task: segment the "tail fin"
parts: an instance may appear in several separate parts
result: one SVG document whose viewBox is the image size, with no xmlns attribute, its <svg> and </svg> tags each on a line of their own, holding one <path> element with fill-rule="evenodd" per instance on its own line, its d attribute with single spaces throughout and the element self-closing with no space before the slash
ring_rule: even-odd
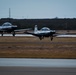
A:
<svg viewBox="0 0 76 75">
<path fill-rule="evenodd" d="M 35 25 L 34 32 L 35 34 L 38 30 L 38 29 L 37 25 Z"/>
</svg>

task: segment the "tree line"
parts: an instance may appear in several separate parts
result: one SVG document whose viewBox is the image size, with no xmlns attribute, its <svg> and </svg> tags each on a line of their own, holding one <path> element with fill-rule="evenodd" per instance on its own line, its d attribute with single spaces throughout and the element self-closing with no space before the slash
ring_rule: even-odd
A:
<svg viewBox="0 0 76 75">
<path fill-rule="evenodd" d="M 62 30 L 76 30 L 76 18 L 62 18 L 58 19 L 60 18 L 48 19 L 19 19 L 7 18 L 3 18 L 1 19 L 0 20 L 0 25 L 1 25 L 6 22 L 10 22 L 14 25 L 17 25 L 19 29 L 22 28 L 34 28 L 35 25 L 38 25 L 38 28 L 41 29 L 42 27 L 46 27 L 44 26 L 51 28 L 49 29 Z"/>
</svg>

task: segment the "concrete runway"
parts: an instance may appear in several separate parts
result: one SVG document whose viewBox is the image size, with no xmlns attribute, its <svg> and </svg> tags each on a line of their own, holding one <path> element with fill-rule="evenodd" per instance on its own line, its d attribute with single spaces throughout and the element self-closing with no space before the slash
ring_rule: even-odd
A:
<svg viewBox="0 0 76 75">
<path fill-rule="evenodd" d="M 65 34 L 67 35 L 63 34 L 65 35 L 59 35 L 55 37 L 76 37 L 76 35 L 69 35 Z"/>
<path fill-rule="evenodd" d="M 76 37 L 76 35 L 69 35 L 66 34 L 62 35 L 58 35 L 55 37 Z M 33 35 L 29 34 L 17 34 L 14 36 L 26 36 L 35 37 Z M 3 34 L 3 36 L 12 36 L 12 34 Z M 1 33 L 0 35 L 1 37 Z"/>
<path fill-rule="evenodd" d="M 44 68 L 40 67 L 42 68 L 38 67 L 0 67 L 0 75 L 76 75 L 76 68 L 50 68 L 52 67 L 49 68 L 44 67 L 46 68 Z"/>
</svg>

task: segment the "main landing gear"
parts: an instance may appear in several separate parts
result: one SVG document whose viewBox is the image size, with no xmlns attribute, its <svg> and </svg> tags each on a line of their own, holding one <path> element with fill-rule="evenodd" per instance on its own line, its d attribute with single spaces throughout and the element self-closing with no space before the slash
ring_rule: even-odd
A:
<svg viewBox="0 0 76 75">
<path fill-rule="evenodd" d="M 53 36 L 54 35 L 50 36 L 51 42 L 53 40 Z M 42 36 L 38 38 L 41 40 L 45 38 Z"/>
<path fill-rule="evenodd" d="M 50 36 L 51 42 L 53 40 L 53 36 L 54 35 Z"/>
<path fill-rule="evenodd" d="M 15 36 L 15 31 L 14 32 L 13 30 L 12 35 Z"/>
<path fill-rule="evenodd" d="M 44 39 L 43 35 L 42 37 L 39 37 L 40 40 Z"/>
<path fill-rule="evenodd" d="M 15 36 L 15 32 L 12 32 L 12 35 Z M 3 36 L 3 33 L 5 32 L 1 32 L 1 36 Z"/>
</svg>

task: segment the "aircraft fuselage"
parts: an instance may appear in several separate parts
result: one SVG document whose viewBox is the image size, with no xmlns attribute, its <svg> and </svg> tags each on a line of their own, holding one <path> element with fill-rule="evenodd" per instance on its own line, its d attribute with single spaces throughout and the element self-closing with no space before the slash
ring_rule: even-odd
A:
<svg viewBox="0 0 76 75">
<path fill-rule="evenodd" d="M 15 30 L 16 28 L 17 30 L 17 26 L 0 26 L 0 32 L 11 32 Z"/>
</svg>

